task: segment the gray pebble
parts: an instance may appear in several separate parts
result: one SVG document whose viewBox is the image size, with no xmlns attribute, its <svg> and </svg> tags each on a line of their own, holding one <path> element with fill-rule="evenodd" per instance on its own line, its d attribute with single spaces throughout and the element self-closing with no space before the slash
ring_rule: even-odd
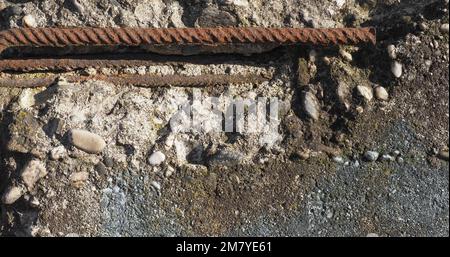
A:
<svg viewBox="0 0 450 257">
<path fill-rule="evenodd" d="M 367 161 L 371 161 L 372 162 L 377 160 L 379 156 L 379 153 L 375 151 L 369 151 L 365 152 L 364 156 Z"/>
<path fill-rule="evenodd" d="M 315 95 L 314 94 L 310 92 L 306 92 L 303 98 L 303 106 L 307 115 L 314 120 L 318 120 L 319 118 L 320 112 L 319 114 L 320 107 L 319 102 Z"/>
<path fill-rule="evenodd" d="M 102 176 L 107 174 L 108 171 L 106 166 L 101 162 L 97 163 L 95 166 L 95 170 L 96 170 L 98 174 Z"/>
<path fill-rule="evenodd" d="M 11 5 L 8 9 L 7 7 L 8 12 L 13 16 L 18 16 L 22 14 L 23 13 L 23 9 L 20 6 L 16 5 Z"/>
<path fill-rule="evenodd" d="M 106 167 L 113 167 L 114 165 L 114 160 L 110 157 L 106 156 L 108 157 L 104 157 L 103 160 L 104 163 Z"/>
<path fill-rule="evenodd" d="M 77 129 L 72 129 L 70 132 L 70 136 L 72 144 L 76 147 L 88 153 L 92 153 L 93 154 L 102 152 L 103 150 L 106 146 L 106 142 L 98 135 L 85 130 Z"/>
<path fill-rule="evenodd" d="M 81 14 L 85 12 L 85 8 L 84 7 L 79 0 L 70 0 L 71 5 L 73 9 L 79 13 L 81 13 Z"/>
<path fill-rule="evenodd" d="M 210 7 L 205 8 L 202 12 L 202 13 L 196 22 L 197 25 L 201 27 L 209 27 L 230 26 L 236 26 L 237 24 L 237 20 L 233 15 L 226 11 L 220 10 L 218 8 L 210 6 L 212 7 Z"/>
</svg>

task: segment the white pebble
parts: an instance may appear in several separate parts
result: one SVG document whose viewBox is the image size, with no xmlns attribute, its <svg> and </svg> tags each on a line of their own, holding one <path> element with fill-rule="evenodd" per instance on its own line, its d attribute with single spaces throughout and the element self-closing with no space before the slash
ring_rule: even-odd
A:
<svg viewBox="0 0 450 257">
<path fill-rule="evenodd" d="M 332 158 L 333 161 L 337 163 L 342 164 L 344 163 L 344 159 L 343 158 L 339 156 L 336 156 Z"/>
<path fill-rule="evenodd" d="M 18 200 L 23 194 L 24 193 L 24 189 L 22 187 L 16 186 L 10 186 L 5 192 L 2 197 L 2 201 L 3 203 L 8 205 L 12 204 Z"/>
<path fill-rule="evenodd" d="M 396 61 L 394 61 L 393 63 L 392 61 L 391 67 L 391 71 L 392 73 L 396 78 L 400 78 L 402 74 L 402 64 L 400 62 Z"/>
<path fill-rule="evenodd" d="M 395 161 L 395 157 L 392 156 L 387 154 L 383 154 L 381 157 L 381 160 L 386 161 Z"/>
<path fill-rule="evenodd" d="M 445 33 L 449 33 L 449 24 L 447 23 L 443 23 L 445 24 L 442 24 L 440 28 L 441 32 Z"/>
<path fill-rule="evenodd" d="M 25 15 L 22 20 L 23 25 L 26 27 L 34 28 L 38 26 L 36 21 L 34 17 L 35 16 L 29 15 Z"/>
<path fill-rule="evenodd" d="M 396 59 L 396 48 L 395 46 L 391 44 L 392 45 L 388 45 L 387 48 L 387 50 L 388 54 L 391 59 Z"/>
<path fill-rule="evenodd" d="M 172 176 L 175 171 L 175 170 L 172 166 L 168 166 L 165 172 L 165 176 L 168 177 Z"/>
<path fill-rule="evenodd" d="M 162 190 L 161 189 L 161 185 L 156 181 L 152 181 L 151 184 L 152 188 L 153 187 L 158 191 Z"/>
<path fill-rule="evenodd" d="M 32 196 L 29 201 L 30 205 L 33 207 L 37 207 L 41 204 L 40 203 L 39 201 L 36 197 Z"/>
<path fill-rule="evenodd" d="M 351 54 L 346 51 L 342 49 L 339 52 L 342 57 L 349 62 L 353 61 L 351 60 L 353 59 Z"/>
<path fill-rule="evenodd" d="M 21 175 L 22 180 L 26 186 L 28 190 L 32 190 L 36 182 L 47 175 L 47 171 L 45 167 L 44 163 L 39 160 L 35 159 L 34 159 L 30 161 L 29 161 L 22 170 Z"/>
<path fill-rule="evenodd" d="M 88 153 L 93 153 L 93 154 L 102 152 L 105 147 L 106 147 L 106 142 L 98 135 L 85 130 L 77 129 L 72 129 L 70 132 L 71 143 L 72 141 L 73 145 L 82 150 Z"/>
<path fill-rule="evenodd" d="M 149 160 L 150 165 L 155 166 L 157 166 L 164 162 L 166 157 L 165 156 L 161 151 L 157 151 L 150 155 Z"/>
<path fill-rule="evenodd" d="M 370 102 L 373 98 L 373 91 L 371 87 L 359 85 L 359 86 L 356 87 L 358 94 L 364 98 L 367 102 Z"/>
<path fill-rule="evenodd" d="M 374 89 L 376 98 L 380 100 L 384 101 L 388 100 L 389 96 L 389 95 L 387 91 L 384 87 L 380 86 L 379 86 Z"/>
<path fill-rule="evenodd" d="M 249 5 L 249 4 L 248 0 L 224 0 L 223 3 L 229 5 L 233 5 L 243 7 L 248 7 Z"/>
<path fill-rule="evenodd" d="M 367 151 L 364 155 L 365 159 L 369 161 L 373 161 L 372 162 L 377 160 L 379 156 L 379 153 L 375 151 Z"/>
</svg>

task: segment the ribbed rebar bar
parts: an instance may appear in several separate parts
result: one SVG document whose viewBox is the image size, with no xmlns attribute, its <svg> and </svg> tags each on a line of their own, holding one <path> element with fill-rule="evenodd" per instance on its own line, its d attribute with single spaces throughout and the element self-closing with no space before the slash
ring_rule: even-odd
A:
<svg viewBox="0 0 450 257">
<path fill-rule="evenodd" d="M 239 44 L 259 44 L 270 43 L 283 45 L 288 44 L 301 44 L 322 45 L 343 44 L 376 43 L 375 29 L 371 28 L 325 28 L 321 29 L 303 28 L 278 28 L 244 27 L 192 28 L 101 28 L 81 27 L 79 28 L 15 28 L 0 32 L 0 53 L 7 48 L 20 46 L 33 47 L 98 46 L 108 45 L 115 46 L 168 45 L 216 45 Z"/>
</svg>

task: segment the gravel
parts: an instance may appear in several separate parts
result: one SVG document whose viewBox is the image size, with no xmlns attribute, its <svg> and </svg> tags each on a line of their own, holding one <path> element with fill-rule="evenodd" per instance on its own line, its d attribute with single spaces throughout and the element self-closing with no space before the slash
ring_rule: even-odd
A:
<svg viewBox="0 0 450 257">
<path fill-rule="evenodd" d="M 0 189 L 3 205 L 0 235 L 51 236 L 77 235 L 82 236 L 364 236 L 374 234 L 381 236 L 448 236 L 448 60 L 448 31 L 442 30 L 442 24 L 448 24 L 447 6 L 435 1 L 384 1 L 381 6 L 368 1 L 219 0 L 215 1 L 63 1 L 0 1 L 9 5 L 0 12 L 0 28 L 24 27 L 24 15 L 32 15 L 39 26 L 158 27 L 230 26 L 303 27 L 334 27 L 374 25 L 380 35 L 376 47 L 370 45 L 329 47 L 281 47 L 266 53 L 247 56 L 250 62 L 240 62 L 237 54 L 230 62 L 207 65 L 188 62 L 177 64 L 159 64 L 121 69 L 111 68 L 93 68 L 73 72 L 82 75 L 144 74 L 197 76 L 201 74 L 258 74 L 273 77 L 269 82 L 199 88 L 203 96 L 216 96 L 225 102 L 226 97 L 235 98 L 278 97 L 280 109 L 276 120 L 281 126 L 255 133 L 207 133 L 210 123 L 207 108 L 196 102 L 192 107 L 199 115 L 195 120 L 201 129 L 181 132 L 169 122 L 184 102 L 190 105 L 194 98 L 192 89 L 179 87 L 151 88 L 131 87 L 98 81 L 69 83 L 59 80 L 48 88 L 23 89 L 0 88 Z M 32 159 L 43 163 L 48 174 L 26 187 L 20 173 Z M 4 72 L 0 76 L 35 77 L 44 73 L 12 74 Z M 75 145 L 70 131 L 75 127 L 83 130 Z M 158 158 L 150 160 L 155 152 L 162 152 Z M 191 53 L 189 49 L 169 49 Z M 378 101 L 361 101 L 375 97 Z"/>
</svg>

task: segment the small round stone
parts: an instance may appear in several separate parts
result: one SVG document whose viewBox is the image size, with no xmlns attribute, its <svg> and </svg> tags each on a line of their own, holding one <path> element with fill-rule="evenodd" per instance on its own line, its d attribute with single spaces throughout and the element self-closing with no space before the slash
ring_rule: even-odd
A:
<svg viewBox="0 0 450 257">
<path fill-rule="evenodd" d="M 163 163 L 164 162 L 166 157 L 165 156 L 161 151 L 157 151 L 157 152 L 152 153 L 149 158 L 149 161 L 150 165 L 155 166 L 157 166 Z"/>
<path fill-rule="evenodd" d="M 310 92 L 306 92 L 303 99 L 303 106 L 307 115 L 314 120 L 318 120 L 319 118 L 320 113 L 319 112 L 320 107 L 319 102 L 315 95 L 314 94 Z"/>
<path fill-rule="evenodd" d="M 379 153 L 375 151 L 369 151 L 365 152 L 364 156 L 367 161 L 371 161 L 372 162 L 377 160 L 379 156 Z"/>
<path fill-rule="evenodd" d="M 114 165 L 114 161 L 111 157 L 105 156 L 107 157 L 104 157 L 103 161 L 106 167 L 113 167 Z"/>
<path fill-rule="evenodd" d="M 106 142 L 98 135 L 85 130 L 77 129 L 72 129 L 70 132 L 71 141 L 74 146 L 88 153 L 92 153 L 93 154 L 102 152 L 103 150 L 106 146 Z"/>
<path fill-rule="evenodd" d="M 449 32 L 449 24 L 447 23 L 443 23 L 445 24 L 442 24 L 440 28 L 441 32 L 446 33 L 448 34 Z"/>
<path fill-rule="evenodd" d="M 399 62 L 398 61 L 394 61 L 393 63 L 392 61 L 391 67 L 391 71 L 393 75 L 397 78 L 400 78 L 402 74 L 403 65 Z"/>
<path fill-rule="evenodd" d="M 22 20 L 23 25 L 26 27 L 34 28 L 38 26 L 36 21 L 34 17 L 35 16 L 29 15 L 25 15 Z"/>
<path fill-rule="evenodd" d="M 380 86 L 379 86 L 374 89 L 375 93 L 375 97 L 379 100 L 385 101 L 389 99 L 389 95 L 387 91 L 384 87 Z"/>
</svg>

